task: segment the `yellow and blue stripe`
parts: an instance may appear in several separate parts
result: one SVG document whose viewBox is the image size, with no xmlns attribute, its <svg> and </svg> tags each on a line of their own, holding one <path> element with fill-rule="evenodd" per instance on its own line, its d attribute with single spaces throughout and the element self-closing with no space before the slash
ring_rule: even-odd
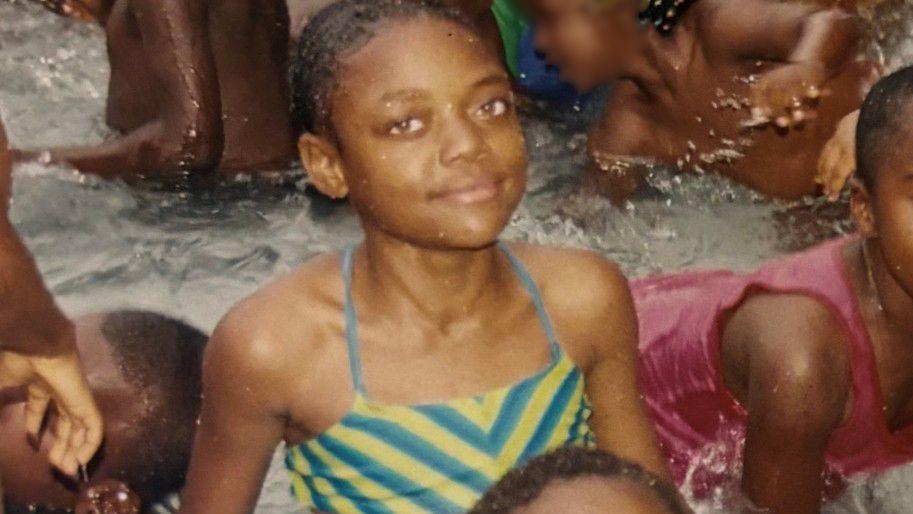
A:
<svg viewBox="0 0 913 514">
<path fill-rule="evenodd" d="M 560 347 L 536 286 L 522 265 L 506 247 L 501 246 L 530 294 L 552 349 L 552 362 L 545 370 L 514 385 L 479 396 L 420 406 L 390 406 L 371 401 L 365 392 L 358 355 L 356 317 L 351 292 L 352 249 L 344 254 L 343 272 L 346 294 L 347 339 L 356 396 L 352 410 L 338 423 L 318 437 L 288 450 L 286 461 L 292 480 L 292 492 L 305 507 L 324 512 L 346 514 L 443 514 L 464 512 L 471 508 L 484 492 L 511 469 L 536 456 L 565 445 L 591 445 L 593 441 L 587 423 L 590 411 L 585 395 L 583 375 Z"/>
</svg>

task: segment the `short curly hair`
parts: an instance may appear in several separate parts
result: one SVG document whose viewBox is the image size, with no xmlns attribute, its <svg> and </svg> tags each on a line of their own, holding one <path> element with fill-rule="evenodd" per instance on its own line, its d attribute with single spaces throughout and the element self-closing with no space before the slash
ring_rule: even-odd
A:
<svg viewBox="0 0 913 514">
<path fill-rule="evenodd" d="M 100 330 L 109 345 L 126 381 L 139 391 L 147 405 L 143 415 L 134 420 L 135 445 L 117 449 L 117 455 L 110 455 L 120 466 L 118 478 L 129 484 L 143 499 L 144 504 L 154 503 L 183 487 L 189 462 L 191 449 L 202 400 L 202 361 L 208 335 L 186 323 L 154 312 L 123 310 L 105 313 Z M 98 456 L 104 457 L 108 450 L 104 447 Z"/>
<path fill-rule="evenodd" d="M 890 145 L 896 144 L 897 133 L 908 123 L 908 118 L 913 101 L 913 67 L 905 67 L 881 79 L 868 94 L 861 108 L 856 135 L 857 176 L 869 190 L 875 187 L 882 156 Z"/>
<path fill-rule="evenodd" d="M 329 122 L 332 94 L 337 85 L 341 62 L 370 42 L 385 23 L 396 20 L 408 20 L 424 17 L 455 23 L 475 33 L 475 26 L 457 10 L 447 6 L 437 0 L 340 0 L 331 4 L 318 13 L 304 28 L 290 68 L 290 75 L 292 95 L 292 124 L 297 133 L 308 132 L 332 131 Z"/>
<path fill-rule="evenodd" d="M 638 465 L 602 451 L 577 447 L 566 447 L 533 459 L 523 466 L 510 472 L 486 493 L 468 514 L 508 514 L 535 501 L 550 484 L 557 480 L 568 480 L 591 477 L 601 477 L 626 480 L 640 484 L 654 493 L 657 498 L 667 507 L 672 514 L 686 514 L 686 510 L 678 493 L 673 486 L 648 472 Z"/>
</svg>

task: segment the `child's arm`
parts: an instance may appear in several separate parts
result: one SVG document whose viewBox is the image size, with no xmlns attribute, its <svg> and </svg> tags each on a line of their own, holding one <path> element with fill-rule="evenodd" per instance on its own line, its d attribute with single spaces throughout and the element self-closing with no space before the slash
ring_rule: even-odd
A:
<svg viewBox="0 0 913 514">
<path fill-rule="evenodd" d="M 159 115 L 157 119 L 118 138 L 96 146 L 52 149 L 50 153 L 51 161 L 70 164 L 83 172 L 112 177 L 142 173 L 151 175 L 179 171 L 207 171 L 217 166 L 223 147 L 220 90 L 209 40 L 203 2 L 193 2 L 186 0 L 130 0 L 129 7 L 137 18 L 146 63 L 156 80 L 153 88 L 156 92 Z M 119 45 L 117 38 L 111 38 L 110 45 Z"/>
<path fill-rule="evenodd" d="M 727 385 L 749 413 L 744 454 L 743 490 L 755 504 L 778 514 L 812 514 L 820 511 L 826 450 L 832 434 L 843 418 L 849 395 L 850 374 L 845 339 L 840 329 L 841 325 L 823 305 L 808 297 L 777 295 L 759 295 L 748 300 L 734 315 L 725 328 L 721 350 Z"/>
<path fill-rule="evenodd" d="M 660 452 L 653 425 L 642 397 L 638 382 L 638 338 L 637 319 L 626 279 L 615 266 L 603 260 L 603 264 L 597 267 L 600 276 L 593 276 L 594 284 L 601 284 L 605 289 L 599 322 L 591 332 L 595 357 L 594 364 L 586 375 L 587 393 L 593 408 L 592 425 L 600 448 L 639 463 L 659 477 L 670 478 L 668 467 Z"/>
<path fill-rule="evenodd" d="M 89 462 L 101 443 L 103 433 L 101 416 L 89 390 L 75 344 L 75 328 L 59 309 L 44 284 L 33 258 L 21 241 L 8 217 L 9 198 L 11 182 L 11 168 L 7 142 L 3 124 L 0 119 L 0 390 L 7 388 L 23 388 L 26 396 L 27 428 L 29 434 L 37 439 L 52 400 L 59 414 L 53 430 L 55 442 L 49 457 L 51 464 L 74 476 L 79 465 Z"/>
<path fill-rule="evenodd" d="M 282 439 L 285 430 L 284 407 L 280 405 L 276 372 L 284 357 L 271 350 L 271 345 L 252 333 L 247 323 L 230 314 L 218 327 L 207 347 L 204 363 L 204 399 L 187 481 L 182 497 L 181 514 L 249 514 L 253 512 L 274 451 Z"/>
<path fill-rule="evenodd" d="M 752 103 L 757 115 L 774 119 L 792 111 L 793 103 L 817 99 L 823 84 L 840 70 L 841 65 L 852 55 L 858 41 L 859 33 L 855 18 L 840 9 L 823 9 L 818 7 L 765 0 L 718 1 L 709 11 L 706 30 L 714 34 L 710 38 L 716 51 L 725 53 L 735 59 L 773 61 L 788 64 L 763 75 L 754 86 Z M 800 119 L 783 119 L 788 125 L 802 121 L 804 115 L 797 115 Z"/>
<path fill-rule="evenodd" d="M 616 265 L 594 252 L 564 251 L 549 257 L 547 269 L 551 279 L 547 285 L 549 306 L 555 309 L 558 332 L 562 342 L 572 352 L 585 374 L 586 393 L 592 405 L 591 427 L 600 448 L 637 463 L 661 477 L 669 479 L 669 471 L 659 449 L 653 426 L 638 385 L 638 340 L 636 315 L 626 280 Z"/>
</svg>

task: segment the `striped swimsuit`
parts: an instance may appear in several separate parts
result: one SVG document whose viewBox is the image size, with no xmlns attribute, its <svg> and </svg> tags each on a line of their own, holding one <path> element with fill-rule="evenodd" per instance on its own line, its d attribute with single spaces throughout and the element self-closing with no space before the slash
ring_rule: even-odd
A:
<svg viewBox="0 0 913 514">
<path fill-rule="evenodd" d="M 340 514 L 389 514 L 460 513 L 469 510 L 486 490 L 511 469 L 531 458 L 566 445 L 592 446 L 593 440 L 587 423 L 590 413 L 581 372 L 559 345 L 535 283 L 519 261 L 505 246 L 500 245 L 529 293 L 550 344 L 552 361 L 544 370 L 516 384 L 477 396 L 415 406 L 396 406 L 375 402 L 368 396 L 362 377 L 358 348 L 357 319 L 351 292 L 353 248 L 344 253 L 343 272 L 346 300 L 346 333 L 355 397 L 352 409 L 342 420 L 318 437 L 288 450 L 286 460 L 292 481 L 292 492 L 307 509 Z"/>
</svg>

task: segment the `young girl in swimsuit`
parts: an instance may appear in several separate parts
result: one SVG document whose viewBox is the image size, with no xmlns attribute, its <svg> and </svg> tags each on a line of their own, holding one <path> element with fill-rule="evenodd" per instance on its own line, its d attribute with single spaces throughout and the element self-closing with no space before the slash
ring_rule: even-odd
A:
<svg viewBox="0 0 913 514">
<path fill-rule="evenodd" d="M 913 123 L 913 69 L 908 68 L 879 82 L 863 106 L 857 132 L 859 180 L 854 186 L 852 208 L 860 233 L 768 264 L 748 276 L 717 270 L 641 280 L 632 287 L 640 320 L 642 382 L 662 443 L 679 482 L 690 474 L 693 489 L 719 483 L 714 468 L 723 464 L 723 475 L 736 476 L 742 467 L 742 487 L 752 500 L 778 514 L 807 514 L 819 511 L 822 496 L 831 497 L 840 490 L 844 477 L 876 472 L 913 460 L 913 228 Z"/>
<path fill-rule="evenodd" d="M 558 446 L 596 444 L 662 475 L 667 473 L 636 385 L 636 320 L 626 284 L 615 265 L 594 253 L 499 242 L 499 236 L 524 194 L 527 159 L 507 72 L 467 21 L 434 1 L 341 0 L 316 16 L 303 33 L 293 75 L 296 117 L 304 132 L 298 146 L 313 184 L 329 197 L 347 197 L 364 225 L 364 242 L 339 254 L 319 256 L 243 301 L 221 321 L 208 347 L 204 368 L 204 406 L 181 512 L 227 514 L 252 512 L 275 447 L 284 440 L 294 493 L 308 509 L 328 512 L 465 513 L 508 469 Z"/>
<path fill-rule="evenodd" d="M 814 174 L 822 148 L 844 116 L 857 109 L 876 72 L 873 65 L 855 60 L 858 35 L 854 18 L 840 9 L 769 0 L 628 0 L 524 0 L 536 27 L 537 45 L 578 89 L 587 90 L 601 84 L 618 84 L 589 140 L 594 182 L 616 199 L 623 199 L 636 189 L 649 168 L 635 164 L 629 157 L 646 156 L 651 162 L 687 171 L 716 171 L 765 194 L 790 200 L 818 192 Z"/>
</svg>

